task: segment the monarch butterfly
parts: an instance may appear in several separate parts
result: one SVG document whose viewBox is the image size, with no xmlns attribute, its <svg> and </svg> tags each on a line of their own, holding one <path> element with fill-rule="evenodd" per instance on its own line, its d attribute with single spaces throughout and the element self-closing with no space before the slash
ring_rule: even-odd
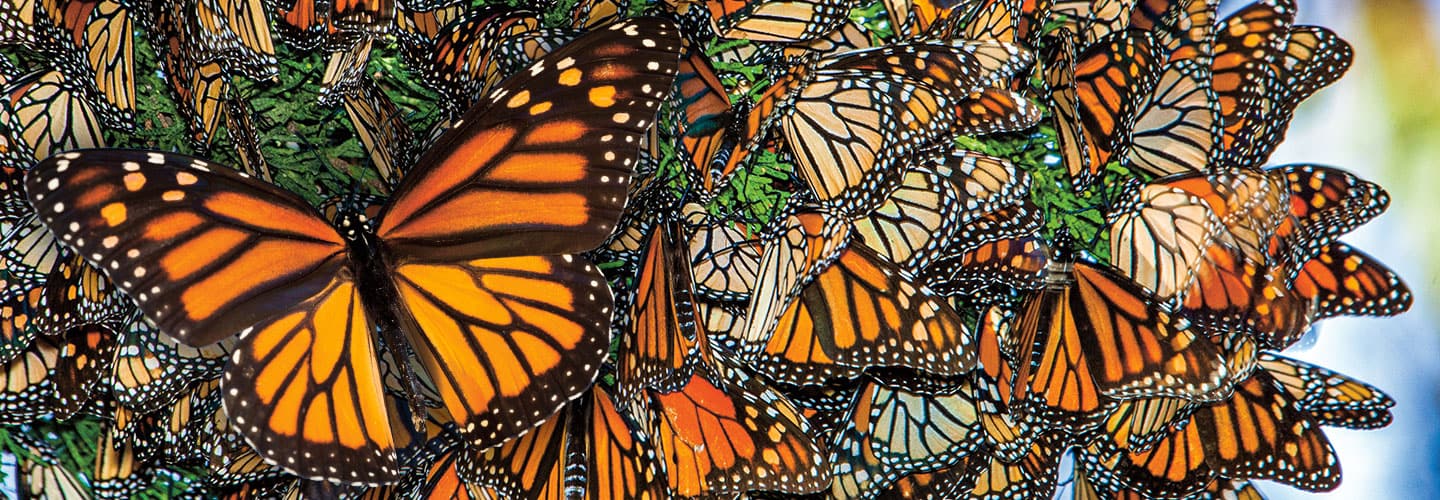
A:
<svg viewBox="0 0 1440 500">
<path fill-rule="evenodd" d="M 1119 31 L 1096 40 L 1077 52 L 1073 33 L 1063 30 L 1053 37 L 1055 43 L 1046 59 L 1045 79 L 1053 101 L 1057 148 L 1075 186 L 1087 186 L 1110 160 L 1126 155 L 1131 139 L 1135 109 L 1155 85 L 1163 58 L 1152 35 L 1142 31 Z"/>
<path fill-rule="evenodd" d="M 755 490 L 769 490 L 803 494 L 822 491 L 830 482 L 830 471 L 822 446 L 811 438 L 811 429 L 798 408 L 781 394 L 738 368 L 725 358 L 714 356 L 694 370 L 681 388 L 672 392 L 649 389 L 643 403 L 650 422 L 648 429 L 662 461 L 671 492 L 682 496 L 733 493 Z"/>
<path fill-rule="evenodd" d="M 1281 179 L 1287 190 L 1288 209 L 1290 217 L 1283 218 L 1275 230 L 1276 236 L 1267 252 L 1273 258 L 1280 259 L 1292 265 L 1289 276 L 1293 279 L 1303 268 L 1302 264 L 1317 255 L 1322 247 L 1378 216 L 1388 208 L 1390 198 L 1383 188 L 1341 169 L 1318 165 L 1292 164 L 1266 168 L 1268 173 Z"/>
<path fill-rule="evenodd" d="M 788 43 L 808 41 L 831 32 L 848 19 L 848 15 L 852 2 L 847 0 L 712 0 L 706 3 L 717 36 L 722 38 L 743 39 L 761 42 L 779 42 Z"/>
<path fill-rule="evenodd" d="M 853 20 L 844 21 L 838 28 L 831 31 L 826 36 L 803 42 L 786 44 L 780 51 L 780 57 L 784 60 L 799 62 L 809 57 L 826 56 L 875 47 L 870 35 L 866 30 Z"/>
<path fill-rule="evenodd" d="M 1163 178 L 1142 187 L 1127 205 L 1112 216 L 1112 260 L 1141 284 L 1164 297 L 1174 298 L 1186 315 L 1204 327 L 1216 326 L 1227 328 L 1239 325 L 1255 326 L 1267 322 L 1288 323 L 1294 320 L 1275 313 L 1274 303 L 1283 285 L 1270 278 L 1279 269 L 1266 257 L 1264 248 L 1285 215 L 1283 186 L 1271 174 L 1239 169 L 1217 174 L 1192 173 Z"/>
<path fill-rule="evenodd" d="M 37 499 L 81 499 L 90 498 L 91 489 L 82 476 L 78 475 L 63 465 L 56 456 L 56 450 L 51 449 L 49 445 L 24 438 L 20 433 L 11 433 L 9 437 L 28 453 L 16 454 L 18 474 L 18 494 Z"/>
<path fill-rule="evenodd" d="M 409 167 L 413 159 L 408 148 L 413 142 L 413 132 L 405 122 L 397 106 L 376 84 L 368 80 L 362 80 L 354 94 L 348 94 L 343 97 L 344 106 L 355 129 L 382 179 L 393 185 Z"/>
<path fill-rule="evenodd" d="M 685 496 L 776 489 L 797 493 L 816 492 L 829 481 L 822 451 L 808 436 L 810 429 L 796 407 L 781 394 L 737 368 L 709 347 L 708 333 L 696 321 L 695 294 L 685 245 L 687 240 L 677 220 L 661 224 L 649 240 L 641 271 L 631 330 L 622 337 L 616 377 L 622 400 L 631 402 L 632 414 L 639 415 L 660 455 L 671 493 Z"/>
<path fill-rule="evenodd" d="M 765 91 L 746 120 L 745 133 L 720 174 L 725 178 L 762 145 L 765 133 L 776 125 L 796 156 L 796 168 L 821 203 L 859 215 L 874 206 L 877 195 L 887 193 L 898 184 L 901 170 L 896 163 L 920 145 L 937 141 L 956 124 L 957 101 L 1008 77 L 1031 62 L 1031 56 L 1014 45 L 992 41 L 947 44 L 916 42 L 831 55 L 793 68 Z"/>
<path fill-rule="evenodd" d="M 623 399 L 629 399 L 633 391 L 641 389 L 656 389 L 671 392 L 687 382 L 694 363 L 699 361 L 706 339 L 697 330 L 697 313 L 694 302 L 694 288 L 683 237 L 677 223 L 661 223 L 650 236 L 638 277 L 636 297 L 630 313 L 632 330 L 619 341 L 624 365 L 615 376 Z"/>
<path fill-rule="evenodd" d="M 99 388 L 113 352 L 114 344 L 113 335 L 102 327 L 75 328 L 60 335 L 36 337 L 25 350 L 6 363 L 0 374 L 0 424 L 28 424 L 46 415 L 59 420 L 65 420 L 86 408 L 93 392 Z"/>
<path fill-rule="evenodd" d="M 681 208 L 686 215 L 685 226 L 689 232 L 688 253 L 697 293 L 712 300 L 735 302 L 747 299 L 759 278 L 759 264 L 761 259 L 762 245 L 759 239 L 750 236 L 737 224 L 712 218 L 699 204 L 690 203 Z"/>
<path fill-rule="evenodd" d="M 155 152 L 93 151 L 51 158 L 26 177 L 29 196 L 63 238 L 103 265 L 163 331 L 191 345 L 210 344 L 240 330 L 243 334 L 224 376 L 226 406 L 240 431 L 266 459 L 295 474 L 354 483 L 392 482 L 398 476 L 371 330 L 379 326 L 392 353 L 407 339 L 442 396 L 445 406 L 474 447 L 494 446 L 534 426 L 591 383 L 606 350 L 610 297 L 596 268 L 567 254 L 599 245 L 618 218 L 638 136 L 648 125 L 675 72 L 678 39 L 671 24 L 642 18 L 597 30 L 537 63 L 531 70 L 507 81 L 423 157 L 386 206 L 375 229 L 350 243 L 294 195 L 197 159 Z M 306 378 L 291 378 L 297 363 Z M 220 262 L 203 261 L 215 255 L 228 256 Z M 553 168 L 533 170 L 536 161 Z M 461 303 L 476 297 L 494 301 Z"/>
<path fill-rule="evenodd" d="M 1317 320 L 1340 315 L 1363 316 L 1393 316 L 1408 310 L 1413 303 L 1413 294 L 1396 273 L 1372 257 L 1341 242 L 1335 242 L 1322 247 L 1317 255 L 1303 265 L 1299 275 L 1290 282 L 1290 289 L 1302 310 L 1301 315 L 1312 320 Z M 1292 344 L 1303 330 L 1280 330 L 1270 345 L 1281 346 Z"/>
<path fill-rule="evenodd" d="M 1194 176 L 1182 177 L 1169 182 L 1199 195 L 1225 219 L 1222 241 L 1206 250 L 1196 271 L 1197 281 L 1182 303 L 1188 317 L 1204 325 L 1227 327 L 1242 326 L 1255 333 L 1266 346 L 1280 349 L 1296 341 L 1314 320 L 1337 315 L 1393 315 L 1408 309 L 1411 299 L 1408 287 L 1389 269 L 1368 256 L 1333 240 L 1385 210 L 1389 196 L 1376 186 L 1337 169 L 1307 165 L 1288 165 L 1271 168 L 1262 175 L 1231 173 L 1210 179 Z"/>
<path fill-rule="evenodd" d="M 1222 142 L 1227 161 L 1234 165 L 1257 166 L 1263 163 L 1278 138 L 1268 132 L 1270 127 L 1278 125 L 1270 122 L 1275 107 L 1284 105 L 1275 95 L 1283 95 L 1283 89 L 1277 89 L 1282 53 L 1295 11 L 1294 0 L 1260 0 L 1245 7 L 1221 21 L 1214 32 L 1213 87 L 1219 101 L 1220 117 L 1224 133 Z"/>
<path fill-rule="evenodd" d="M 361 92 L 358 88 L 366 77 L 366 67 L 373 44 L 373 38 L 365 37 L 352 44 L 346 50 L 338 50 L 331 52 L 322 76 L 319 100 L 322 104 L 329 105 L 333 104 L 335 100 Z"/>
<path fill-rule="evenodd" d="M 1243 165 L 1261 165 L 1283 139 L 1294 111 L 1298 105 L 1317 91 L 1339 79 L 1348 70 L 1353 58 L 1353 50 L 1348 43 L 1327 29 L 1313 26 L 1292 26 L 1278 44 L 1285 49 L 1283 53 L 1267 53 L 1270 59 L 1264 67 L 1269 72 L 1264 75 L 1272 80 L 1266 87 L 1271 91 L 1253 114 L 1260 118 L 1243 123 L 1248 127 L 1236 132 L 1241 140 L 1238 147 L 1227 151 L 1235 163 Z"/>
<path fill-rule="evenodd" d="M 107 428 L 102 433 L 96 446 L 96 454 L 92 470 L 92 485 L 98 498 L 127 498 L 144 488 L 150 480 L 148 472 L 143 465 L 137 461 L 132 443 L 121 442 L 116 439 L 114 429 Z"/>
<path fill-rule="evenodd" d="M 36 159 L 45 158 L 59 152 L 73 149 L 105 146 L 100 117 L 84 99 L 82 90 L 61 71 L 39 71 L 11 80 L 6 86 L 4 92 L 8 102 L 0 108 L 1 117 L 12 132 L 6 136 L 30 155 L 22 161 L 27 166 Z"/>
<path fill-rule="evenodd" d="M 871 498 L 901 476 L 913 473 L 966 465 L 972 455 L 979 452 L 983 442 L 978 417 L 980 410 L 973 385 L 965 382 L 954 394 L 928 395 L 912 392 L 867 380 L 862 385 L 833 445 L 831 456 L 836 477 L 830 491 L 838 498 Z"/>
<path fill-rule="evenodd" d="M 976 352 L 981 364 L 981 370 L 975 374 L 976 386 L 989 393 L 989 397 L 979 399 L 981 406 L 979 423 L 990 446 L 990 452 L 1006 463 L 1019 462 L 1031 448 L 1040 427 L 1028 416 L 1009 409 L 1014 396 L 1015 348 L 1011 327 L 1014 314 L 1009 310 L 993 305 L 983 310 L 980 317 L 976 343 Z"/>
<path fill-rule="evenodd" d="M 693 44 L 687 44 L 687 52 L 680 65 L 680 69 L 675 86 L 678 103 L 675 107 L 673 121 L 678 124 L 677 133 L 679 144 L 687 154 L 680 155 L 699 176 L 693 185 L 699 185 L 707 192 L 715 191 L 714 179 L 709 175 L 711 163 L 722 146 L 722 140 L 734 117 L 729 95 L 708 58 Z"/>
<path fill-rule="evenodd" d="M 462 452 L 456 467 L 459 477 L 474 487 L 490 488 L 500 498 L 571 498 L 574 493 L 566 491 L 577 484 L 584 486 L 580 497 L 655 499 L 666 497 L 657 458 L 651 444 L 638 437 L 639 427 L 617 408 L 609 393 L 597 385 L 583 398 L 535 429 L 499 447 L 477 454 Z"/>
<path fill-rule="evenodd" d="M 1394 407 L 1394 400 L 1374 386 L 1328 369 L 1315 365 L 1269 352 L 1261 352 L 1257 364 L 1266 371 L 1278 387 L 1286 392 L 1290 398 L 1296 401 L 1296 406 L 1318 424 L 1358 429 L 1380 428 L 1389 424 L 1392 418 L 1389 408 Z"/>
<path fill-rule="evenodd" d="M 1005 300 L 1015 289 L 1026 290 L 1038 288 L 1041 284 L 1049 256 L 1048 248 L 1037 234 L 1043 222 L 1038 208 L 1026 201 L 996 210 L 966 224 L 961 233 L 936 261 L 926 268 L 922 274 L 925 284 L 938 293 L 953 297 L 971 297 L 982 302 Z"/>
<path fill-rule="evenodd" d="M 139 461 L 150 463 L 180 463 L 191 461 L 206 463 L 211 459 L 210 452 L 226 450 L 206 448 L 214 442 L 216 424 L 229 425 L 223 414 L 217 420 L 216 413 L 220 411 L 219 378 L 212 378 L 197 383 L 179 393 L 171 404 L 154 413 L 139 415 L 120 407 L 115 412 L 116 417 L 113 429 L 119 441 L 133 443 Z"/>
<path fill-rule="evenodd" d="M 1161 181 L 1140 186 L 1131 198 L 1110 215 L 1110 264 L 1162 299 L 1173 298 L 1190 289 L 1205 253 L 1222 229 L 1220 218 L 1201 197 L 1183 186 Z M 1209 186 L 1225 185 L 1225 181 L 1216 181 Z"/>
<path fill-rule="evenodd" d="M 1028 194 L 1029 176 L 1007 160 L 966 151 L 955 151 L 927 156 L 906 166 L 901 186 L 870 213 L 854 220 L 854 231 L 858 240 L 903 269 L 918 274 L 957 242 L 982 242 L 984 238 L 973 238 L 977 221 L 986 218 L 988 213 L 1005 208 Z"/>
<path fill-rule="evenodd" d="M 1257 370 L 1246 380 L 1236 384 L 1232 397 L 1196 409 L 1184 428 L 1160 441 L 1146 452 L 1119 453 L 1114 459 L 1108 452 L 1099 459 L 1115 463 L 1112 469 L 1124 484 L 1145 495 L 1183 496 L 1197 492 L 1219 478 L 1266 479 L 1282 482 L 1310 491 L 1331 489 L 1339 482 L 1339 467 L 1334 452 L 1322 431 L 1295 405 L 1295 401 L 1275 386 L 1272 377 L 1264 370 Z"/>
<path fill-rule="evenodd" d="M 959 376 L 973 369 L 976 361 L 970 350 L 971 334 L 953 309 L 932 292 L 915 284 L 915 279 L 865 246 L 851 240 L 850 227 L 842 218 L 820 212 L 803 212 L 787 217 L 781 226 L 785 232 L 766 242 L 757 283 L 740 337 L 732 339 L 738 343 L 740 357 L 775 381 L 795 385 L 811 385 L 857 378 L 862 370 L 872 366 L 901 366 L 940 376 Z"/>
<path fill-rule="evenodd" d="M 1128 150 L 1121 158 L 1122 164 L 1137 170 L 1158 176 L 1197 171 L 1208 171 L 1219 155 L 1222 138 L 1217 100 L 1211 87 L 1210 67 L 1196 61 L 1182 60 L 1166 64 L 1153 90 L 1144 97 L 1137 106 Z"/>
<path fill-rule="evenodd" d="M 225 102 L 229 97 L 231 86 L 229 79 L 219 61 L 205 59 L 193 52 L 190 46 L 196 25 L 190 21 L 190 6 L 175 2 L 157 2 L 153 7 L 152 46 L 161 48 L 161 65 L 170 88 L 189 127 L 192 145 L 203 148 L 208 145 L 223 115 Z"/>
<path fill-rule="evenodd" d="M 1046 267 L 1045 287 L 1028 295 L 1022 304 L 1014 332 L 1019 350 L 1016 354 L 1016 391 L 1012 399 L 1026 411 L 1074 430 L 1088 429 L 1106 414 L 1114 399 L 1160 396 L 1180 397 L 1195 401 L 1211 401 L 1225 394 L 1231 381 L 1222 357 L 1206 339 L 1197 336 L 1184 320 L 1175 317 L 1148 291 L 1109 267 L 1073 260 L 1062 244 Z"/>
<path fill-rule="evenodd" d="M 952 96 L 955 104 L 951 107 L 955 117 L 950 132 L 961 135 L 982 135 L 1014 131 L 1028 128 L 1038 123 L 1042 115 L 1040 108 L 1032 104 L 1024 95 L 999 87 L 997 81 L 997 87 L 978 89 L 963 96 Z M 802 62 L 807 56 L 835 56 L 872 48 L 869 35 L 850 21 L 827 37 L 802 45 L 787 46 L 785 53 Z M 943 90 L 951 86 L 949 82 L 921 76 L 921 80 Z M 974 36 L 966 39 L 1014 42 L 1014 37 Z M 874 68 L 887 71 L 895 69 L 879 66 Z M 945 40 L 952 38 L 942 36 L 934 39 Z"/>
<path fill-rule="evenodd" d="M 110 125 L 124 128 L 133 118 L 135 108 L 133 26 L 130 6 L 126 3 L 113 0 L 41 0 L 31 4 L 35 10 L 35 20 L 50 25 L 38 33 L 40 42 L 50 47 L 41 47 L 41 51 L 57 54 L 61 65 L 69 75 L 87 75 L 86 87 L 99 93 L 98 97 L 89 101 Z"/>
<path fill-rule="evenodd" d="M 960 6 L 961 2 L 953 2 L 947 1 L 937 2 L 926 0 L 917 1 L 913 0 L 886 0 L 884 3 L 890 26 L 898 38 L 905 39 L 913 39 L 929 33 L 939 25 L 954 16 L 958 17 L 955 13 L 956 8 Z M 952 37 L 935 37 L 944 40 Z"/>
<path fill-rule="evenodd" d="M 161 11 L 166 10 L 184 12 L 189 22 L 181 30 L 180 49 L 196 62 L 220 60 L 227 71 L 244 75 L 256 79 L 269 79 L 274 77 L 278 70 L 273 37 L 265 15 L 266 9 L 263 0 L 158 0 L 151 8 Z"/>
<path fill-rule="evenodd" d="M 540 28 L 540 20 L 532 14 L 524 11 L 507 11 L 494 8 L 471 9 L 440 29 L 423 53 L 424 58 L 410 62 L 422 76 L 422 83 L 458 102 L 463 106 L 476 100 L 490 90 L 505 76 L 503 63 L 497 59 L 497 47 L 501 41 Z"/>
</svg>

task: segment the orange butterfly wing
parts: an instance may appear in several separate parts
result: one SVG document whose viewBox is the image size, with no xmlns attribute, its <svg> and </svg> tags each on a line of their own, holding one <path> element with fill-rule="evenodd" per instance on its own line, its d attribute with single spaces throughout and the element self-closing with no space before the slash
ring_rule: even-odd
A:
<svg viewBox="0 0 1440 500">
<path fill-rule="evenodd" d="M 605 241 L 620 218 L 642 133 L 653 125 L 659 101 L 666 96 L 678 64 L 679 36 L 673 25 L 655 18 L 639 18 L 602 28 L 558 50 L 507 80 L 460 119 L 462 125 L 441 136 L 407 176 L 382 214 L 377 233 L 392 256 L 400 260 L 455 261 L 474 258 L 573 253 L 594 249 Z"/>
<path fill-rule="evenodd" d="M 394 269 L 394 281 L 401 303 L 415 323 L 412 327 L 402 327 L 426 372 L 434 382 L 451 417 L 475 447 L 495 446 L 535 425 L 584 391 L 595 378 L 609 346 L 608 324 L 612 302 L 603 274 L 583 259 L 566 255 L 483 258 L 458 263 L 402 264 Z"/>
<path fill-rule="evenodd" d="M 1339 468 L 1337 458 L 1328 440 L 1318 427 L 1294 406 L 1295 401 L 1277 388 L 1266 371 L 1260 370 L 1244 382 L 1236 385 L 1234 394 L 1230 399 L 1198 409 L 1187 426 L 1158 443 L 1148 451 L 1128 454 L 1121 458 L 1116 468 L 1128 484 L 1143 493 L 1155 495 L 1182 495 L 1197 491 L 1219 477 L 1275 480 L 1313 491 L 1329 489 L 1339 483 Z"/>
<path fill-rule="evenodd" d="M 677 495 L 688 496 L 757 490 L 779 490 L 791 493 L 815 493 L 830 484 L 829 469 L 823 449 L 811 439 L 809 426 L 794 405 L 758 380 L 730 367 L 717 370 L 726 373 L 718 378 L 707 370 L 696 371 L 680 390 L 667 393 L 651 390 L 648 399 L 652 423 L 650 434 L 662 459 L 670 490 Z"/>
<path fill-rule="evenodd" d="M 223 167 L 181 155 L 112 150 L 64 153 L 45 161 L 27 176 L 27 190 L 42 219 L 67 243 L 108 275 L 113 282 L 130 295 L 162 330 L 194 346 L 213 343 L 274 316 L 274 311 L 318 295 L 347 262 L 346 243 L 335 230 L 299 198 L 279 188 L 257 182 Z"/>
<path fill-rule="evenodd" d="M 378 357 L 373 340 L 373 324 L 361 302 L 356 283 L 344 276 L 336 276 L 323 290 L 247 330 L 223 376 L 225 409 L 257 453 L 288 471 L 306 477 L 333 477 L 356 483 L 392 482 L 401 473 L 395 461 L 395 433 L 388 415 Z"/>
<path fill-rule="evenodd" d="M 632 328 L 621 341 L 621 362 L 616 377 L 621 394 L 629 395 L 630 391 L 648 388 L 674 390 L 688 381 L 687 365 L 696 358 L 700 340 L 696 328 L 697 313 L 694 303 L 687 249 L 678 246 L 686 244 L 675 224 L 660 224 L 657 231 L 651 234 L 638 280 L 635 302 L 630 314 Z"/>
</svg>

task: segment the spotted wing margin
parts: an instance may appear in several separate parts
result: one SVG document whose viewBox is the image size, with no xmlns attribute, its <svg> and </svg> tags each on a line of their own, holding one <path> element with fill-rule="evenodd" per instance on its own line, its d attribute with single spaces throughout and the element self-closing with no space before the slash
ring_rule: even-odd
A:
<svg viewBox="0 0 1440 500">
<path fill-rule="evenodd" d="M 862 245 L 853 244 L 836 258 L 835 263 L 817 276 L 785 309 L 767 343 L 747 347 L 745 355 L 776 381 L 798 385 L 815 384 L 837 379 L 853 379 L 870 366 L 902 366 L 941 376 L 953 376 L 969 372 L 977 363 L 971 348 L 972 335 L 954 310 L 937 295 L 917 285 L 911 276 Z"/>
<path fill-rule="evenodd" d="M 642 134 L 653 124 L 661 99 L 668 95 L 678 64 L 680 40 L 674 25 L 656 18 L 636 18 L 590 32 L 505 81 L 461 118 L 460 125 L 441 136 L 397 189 L 392 203 L 382 215 L 378 233 L 395 255 L 426 261 L 458 261 L 477 258 L 581 252 L 599 246 L 615 227 L 625 203 L 627 189 L 638 155 Z"/>
<path fill-rule="evenodd" d="M 395 481 L 400 475 L 395 453 L 394 430 L 390 425 L 377 353 L 373 341 L 373 325 L 362 304 L 359 291 L 347 272 L 331 278 L 320 292 L 289 307 L 277 308 L 278 314 L 243 334 L 222 380 L 224 408 L 239 431 L 265 460 L 295 475 L 354 483 L 375 484 Z"/>
<path fill-rule="evenodd" d="M 478 259 L 456 264 L 405 264 L 395 268 L 394 281 L 399 294 L 402 321 L 413 319 L 413 328 L 404 328 L 423 368 L 435 383 L 447 410 L 474 447 L 485 448 L 497 445 L 535 427 L 589 387 L 595 379 L 609 347 L 609 325 L 613 300 L 603 274 L 581 258 L 566 255 Z"/>
<path fill-rule="evenodd" d="M 162 331 L 190 345 L 208 345 L 261 322 L 274 321 L 276 313 L 318 295 L 348 262 L 345 243 L 339 234 L 299 197 L 224 167 L 183 155 L 143 151 L 101 149 L 64 153 L 41 162 L 26 177 L 27 194 L 43 221 L 66 244 L 108 275 Z"/>
</svg>

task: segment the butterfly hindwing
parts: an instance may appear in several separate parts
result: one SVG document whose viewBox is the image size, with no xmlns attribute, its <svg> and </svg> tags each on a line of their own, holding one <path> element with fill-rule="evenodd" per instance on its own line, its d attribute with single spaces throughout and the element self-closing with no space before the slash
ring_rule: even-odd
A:
<svg viewBox="0 0 1440 500">
<path fill-rule="evenodd" d="M 609 346 L 610 292 L 600 271 L 582 258 L 566 255 L 484 258 L 451 264 L 404 264 L 395 268 L 395 282 L 402 302 L 419 329 L 401 328 L 408 332 L 424 332 L 409 339 L 427 373 L 433 378 L 451 415 L 476 447 L 494 446 L 532 426 L 579 394 L 594 380 Z"/>
</svg>

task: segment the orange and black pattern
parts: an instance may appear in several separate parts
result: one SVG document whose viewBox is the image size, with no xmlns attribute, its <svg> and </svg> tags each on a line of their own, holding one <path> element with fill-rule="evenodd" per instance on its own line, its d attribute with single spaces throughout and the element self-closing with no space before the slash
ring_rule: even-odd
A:
<svg viewBox="0 0 1440 500">
<path fill-rule="evenodd" d="M 1417 300 L 1395 269 L 1345 241 L 1393 202 L 1381 186 L 1341 168 L 1309 163 L 1266 165 L 1300 105 L 1345 75 L 1358 51 L 1332 29 L 1301 24 L 1294 0 L 1258 0 L 1231 8 L 1215 0 L 673 0 L 655 3 L 602 0 L 511 6 L 432 0 L 40 0 L 0 4 L 0 437 L 0 448 L 16 457 L 17 487 L 25 497 L 458 498 L 1224 499 L 1256 500 L 1274 486 L 1324 492 L 1340 484 L 1340 458 L 1322 428 L 1379 429 L 1400 416 L 1385 389 L 1298 358 L 1286 350 L 1316 335 L 1332 316 L 1397 316 Z"/>
<path fill-rule="evenodd" d="M 238 333 L 241 339 L 224 374 L 225 402 L 236 427 L 265 458 L 301 475 L 362 483 L 389 482 L 398 476 L 394 433 L 378 369 L 381 353 L 373 332 L 382 329 L 388 351 L 407 346 L 436 387 L 443 405 L 472 446 L 492 447 L 535 426 L 592 383 L 606 351 L 610 297 L 596 268 L 569 253 L 597 246 L 619 217 L 640 131 L 648 127 L 674 73 L 678 40 L 671 25 L 655 19 L 612 25 L 537 62 L 529 71 L 506 81 L 423 157 L 383 210 L 374 233 L 346 238 L 295 195 L 202 160 L 158 152 L 92 151 L 55 156 L 28 176 L 27 192 L 64 241 L 104 269 L 162 331 L 194 346 L 210 344 Z M 534 162 L 548 166 L 544 171 L 522 168 Z"/>
</svg>

